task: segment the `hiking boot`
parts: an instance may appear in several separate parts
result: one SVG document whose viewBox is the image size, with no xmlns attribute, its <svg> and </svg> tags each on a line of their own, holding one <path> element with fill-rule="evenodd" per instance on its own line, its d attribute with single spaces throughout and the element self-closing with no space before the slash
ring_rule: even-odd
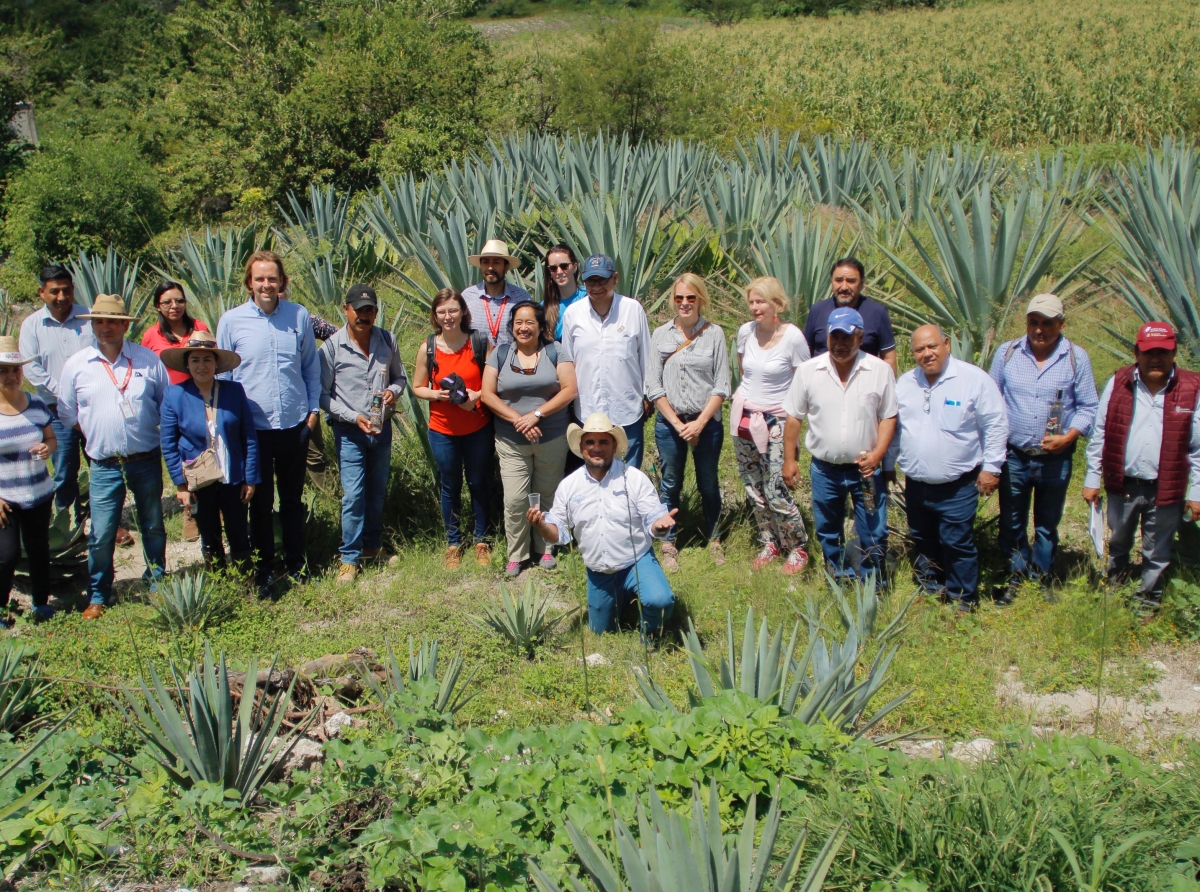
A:
<svg viewBox="0 0 1200 892">
<path fill-rule="evenodd" d="M 342 585 L 351 584 L 359 573 L 359 569 L 357 565 L 346 563 L 342 563 L 340 569 L 337 579 L 337 584 Z"/>
<path fill-rule="evenodd" d="M 786 562 L 782 568 L 782 572 L 786 575 L 793 575 L 802 571 L 807 565 L 809 558 L 808 553 L 802 548 L 795 548 L 789 555 Z"/>
<path fill-rule="evenodd" d="M 451 570 L 457 569 L 460 565 L 463 551 L 463 546 L 459 545 L 450 545 L 447 550 L 444 556 L 444 569 Z"/>
<path fill-rule="evenodd" d="M 708 546 L 709 553 L 713 561 L 716 566 L 723 566 L 726 562 L 726 558 L 720 540 L 711 540 Z"/>
<path fill-rule="evenodd" d="M 383 548 L 376 548 L 364 550 L 361 555 L 361 560 L 364 565 L 381 560 L 383 556 Z"/>
<path fill-rule="evenodd" d="M 99 604 L 90 604 L 83 612 L 82 616 L 84 620 L 88 620 L 97 619 L 103 616 L 105 609 L 103 605 Z"/>
<path fill-rule="evenodd" d="M 679 571 L 678 558 L 678 552 L 676 546 L 671 542 L 663 541 L 661 550 L 662 552 L 661 561 L 662 567 L 668 572 L 674 573 Z"/>
<path fill-rule="evenodd" d="M 195 542 L 200 539 L 200 535 L 197 523 L 190 507 L 184 509 L 183 514 L 182 540 L 186 542 Z"/>
<path fill-rule="evenodd" d="M 485 542 L 477 542 L 474 546 L 477 564 L 483 568 L 488 568 L 491 564 L 492 553 L 490 545 Z"/>
<path fill-rule="evenodd" d="M 126 548 L 132 547 L 136 541 L 130 532 L 123 527 L 119 527 L 116 534 L 115 543 L 117 547 Z"/>
<path fill-rule="evenodd" d="M 762 569 L 774 561 L 779 556 L 779 552 L 777 548 L 772 542 L 765 545 L 757 556 L 752 562 L 751 568 L 755 571 Z"/>
</svg>

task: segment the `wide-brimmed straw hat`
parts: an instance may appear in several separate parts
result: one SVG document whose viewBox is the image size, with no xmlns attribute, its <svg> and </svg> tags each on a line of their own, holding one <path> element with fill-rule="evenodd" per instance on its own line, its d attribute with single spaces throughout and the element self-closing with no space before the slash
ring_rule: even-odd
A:
<svg viewBox="0 0 1200 892">
<path fill-rule="evenodd" d="M 520 259 L 509 253 L 507 243 L 498 239 L 493 239 L 486 242 L 480 253 L 468 256 L 468 262 L 472 265 L 479 267 L 482 257 L 497 257 L 507 260 L 510 270 L 516 270 L 520 265 Z"/>
<path fill-rule="evenodd" d="M 217 373 L 228 372 L 241 364 L 241 356 L 235 352 L 218 348 L 215 340 L 209 332 L 197 331 L 182 346 L 165 349 L 160 355 L 161 362 L 168 368 L 178 372 L 189 372 L 186 363 L 188 353 L 198 350 L 212 352 L 217 358 Z"/>
<path fill-rule="evenodd" d="M 120 296 L 109 294 L 101 294 L 96 297 L 90 310 L 85 314 L 80 314 L 78 318 L 87 319 L 103 319 L 123 321 L 135 321 L 136 317 L 128 315 L 125 304 Z"/>
<path fill-rule="evenodd" d="M 9 336 L 0 336 L 0 366 L 20 366 L 34 361 L 34 357 L 24 357 L 20 353 L 18 342 L 16 338 Z"/>
<path fill-rule="evenodd" d="M 615 457 L 623 457 L 628 448 L 628 438 L 623 428 L 612 423 L 608 416 L 604 413 L 591 413 L 582 426 L 573 423 L 568 426 L 566 437 L 569 447 L 574 454 L 582 458 L 580 447 L 582 438 L 585 433 L 604 433 L 612 435 L 616 442 Z"/>
</svg>

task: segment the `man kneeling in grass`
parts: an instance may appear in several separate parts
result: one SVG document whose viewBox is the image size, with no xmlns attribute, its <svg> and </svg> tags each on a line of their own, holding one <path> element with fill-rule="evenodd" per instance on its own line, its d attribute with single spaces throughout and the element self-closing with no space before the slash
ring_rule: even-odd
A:
<svg viewBox="0 0 1200 892">
<path fill-rule="evenodd" d="M 547 542 L 564 546 L 576 538 L 587 572 L 589 627 L 599 634 L 615 630 L 618 611 L 636 597 L 641 601 L 641 630 L 650 636 L 658 633 L 673 607 L 675 597 L 652 549 L 651 538 L 661 538 L 675 523 L 677 509 L 668 511 L 658 498 L 654 486 L 643 472 L 620 461 L 628 446 L 626 432 L 602 413 L 593 413 L 582 427 L 571 423 L 566 433 L 569 449 L 584 460 L 584 466 L 564 478 L 556 493 L 553 508 L 548 514 L 531 505 L 526 517 Z"/>
</svg>

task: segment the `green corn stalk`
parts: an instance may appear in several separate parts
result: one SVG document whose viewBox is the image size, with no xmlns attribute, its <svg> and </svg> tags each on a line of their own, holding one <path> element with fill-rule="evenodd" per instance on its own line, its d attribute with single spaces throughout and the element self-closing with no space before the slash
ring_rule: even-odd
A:
<svg viewBox="0 0 1200 892">
<path fill-rule="evenodd" d="M 613 817 L 613 833 L 620 856 L 620 870 L 595 842 L 568 818 L 566 829 L 584 871 L 600 892 L 760 892 L 769 886 L 773 892 L 816 892 L 823 887 L 825 878 L 848 833 L 847 822 L 840 823 L 828 837 L 803 878 L 796 877 L 808 831 L 806 824 L 776 872 L 770 868 L 781 822 L 781 799 L 778 788 L 773 791 L 772 804 L 761 827 L 761 838 L 757 846 L 756 795 L 751 793 L 741 829 L 737 834 L 722 834 L 719 810 L 720 798 L 715 778 L 710 783 L 707 814 L 698 784 L 694 784 L 690 821 L 678 812 L 668 812 L 652 786 L 649 795 L 650 814 L 639 799 L 637 810 L 638 838 L 620 818 Z M 531 859 L 528 867 L 540 892 L 562 892 L 557 883 Z M 570 890 L 586 892 L 586 886 L 569 876 Z"/>
<path fill-rule="evenodd" d="M 528 659 L 534 658 L 536 646 L 545 640 L 561 622 L 574 614 L 580 608 L 574 607 L 553 617 L 549 616 L 550 602 L 549 594 L 539 600 L 536 596 L 533 583 L 530 579 L 526 584 L 524 591 L 519 597 L 511 597 L 505 583 L 500 584 L 500 606 L 486 605 L 484 615 L 469 615 L 467 619 L 480 629 L 494 631 L 525 654 Z"/>
<path fill-rule="evenodd" d="M 414 639 L 410 635 L 408 666 L 402 669 L 390 644 L 387 648 L 388 659 L 382 684 L 364 664 L 364 677 L 376 700 L 383 705 L 399 730 L 407 727 L 406 716 L 411 715 L 413 708 L 431 710 L 438 715 L 450 718 L 474 698 L 478 692 L 465 696 L 477 670 L 473 670 L 464 680 L 462 673 L 465 660 L 460 649 L 450 661 L 442 681 L 438 681 L 438 639 L 423 640 L 420 648 L 415 647 Z"/>
<path fill-rule="evenodd" d="M 214 662 L 210 645 L 206 640 L 202 662 L 183 678 L 173 659 L 169 667 L 174 686 L 165 685 L 152 664 L 148 664 L 149 684 L 144 676 L 139 678 L 139 689 L 147 705 L 144 709 L 132 690 L 121 688 L 125 703 L 112 699 L 172 781 L 186 790 L 201 782 L 220 784 L 224 790 L 237 790 L 243 807 L 248 806 L 278 766 L 284 762 L 316 714 L 315 708 L 282 738 L 276 741 L 295 683 L 295 676 L 285 690 L 256 698 L 257 659 L 249 660 L 244 687 L 235 713 L 235 694 L 230 684 L 224 653 Z"/>
<path fill-rule="evenodd" d="M 52 683 L 42 678 L 40 670 L 40 661 L 22 645 L 8 641 L 0 650 L 0 731 L 12 733 L 25 724 L 27 718 L 35 712 L 38 699 L 51 689 Z"/>
</svg>

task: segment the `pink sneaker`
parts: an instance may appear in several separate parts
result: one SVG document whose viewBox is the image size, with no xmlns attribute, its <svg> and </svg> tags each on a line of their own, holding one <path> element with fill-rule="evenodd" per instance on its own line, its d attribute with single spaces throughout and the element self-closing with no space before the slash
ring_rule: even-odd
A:
<svg viewBox="0 0 1200 892">
<path fill-rule="evenodd" d="M 792 551 L 784 565 L 781 571 L 786 575 L 792 575 L 801 572 L 807 565 L 809 558 L 808 552 L 801 548 L 797 548 Z"/>
<path fill-rule="evenodd" d="M 752 563 L 752 570 L 759 570 L 771 563 L 779 556 L 779 552 L 774 544 L 766 544 Z"/>
<path fill-rule="evenodd" d="M 505 573 L 507 577 L 512 578 L 519 576 L 522 568 L 522 563 L 517 561 L 512 561 L 507 564 Z"/>
</svg>

